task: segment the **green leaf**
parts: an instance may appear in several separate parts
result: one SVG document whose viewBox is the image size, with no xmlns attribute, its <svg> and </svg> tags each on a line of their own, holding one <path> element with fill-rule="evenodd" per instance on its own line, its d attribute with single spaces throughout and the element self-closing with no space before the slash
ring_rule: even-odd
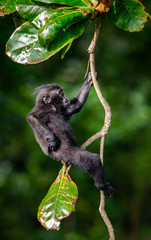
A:
<svg viewBox="0 0 151 240">
<path fill-rule="evenodd" d="M 15 26 L 15 28 L 17 28 L 21 25 L 27 21 L 21 17 L 17 12 L 14 12 L 12 16 L 13 21 Z"/>
<path fill-rule="evenodd" d="M 43 226 L 48 230 L 53 230 L 51 229 L 59 230 L 61 221 L 62 219 L 68 217 L 74 210 L 75 212 L 75 207 L 76 201 L 78 197 L 78 192 L 76 184 L 72 181 L 67 171 L 67 169 L 65 165 L 64 164 L 62 168 L 60 171 L 58 176 L 55 181 L 51 186 L 47 194 L 40 204 L 38 211 L 38 219 Z"/>
<path fill-rule="evenodd" d="M 116 13 L 116 0 L 114 0 L 113 3 L 113 8 L 115 15 Z"/>
<path fill-rule="evenodd" d="M 49 10 L 43 12 L 36 17 L 32 22 L 32 23 L 35 27 L 39 28 L 39 32 L 38 30 L 40 42 L 42 46 L 45 46 L 56 37 L 61 29 L 65 30 L 66 29 L 71 25 L 72 25 L 88 17 L 87 16 L 87 15 L 81 11 L 77 10 L 79 9 L 71 8 L 59 8 L 61 9 Z"/>
<path fill-rule="evenodd" d="M 11 13 L 15 11 L 16 11 L 15 4 L 15 0 L 0 0 L 0 16 L 3 16 Z"/>
<path fill-rule="evenodd" d="M 42 12 L 47 10 L 48 8 L 48 7 L 46 6 L 42 6 L 38 5 L 34 2 L 31 0 L 17 0 L 16 5 L 16 9 L 17 11 L 20 15 L 21 16 L 25 19 L 31 22 L 34 18 Z M 49 10 L 50 8 L 49 6 L 49 8 Z"/>
<path fill-rule="evenodd" d="M 65 31 L 61 30 L 55 39 L 50 43 L 49 48 L 45 48 L 40 45 L 38 38 L 38 30 L 29 22 L 27 22 L 23 24 L 18 28 L 16 30 L 12 35 L 8 41 L 6 47 L 6 54 L 14 61 L 23 64 L 35 64 L 44 61 L 55 54 L 67 45 L 73 42 L 73 40 L 77 38 L 82 34 L 91 18 L 91 14 L 88 18 L 78 23 L 73 25 L 67 29 Z"/>
<path fill-rule="evenodd" d="M 61 55 L 61 59 L 62 59 L 66 56 L 65 55 L 70 48 L 71 48 L 72 44 L 72 42 L 70 43 L 64 47 Z"/>
<path fill-rule="evenodd" d="M 85 6 L 83 7 L 91 6 L 91 4 L 92 0 L 91 1 L 87 0 L 36 0 L 36 2 L 38 2 L 50 4 L 57 4 L 71 6 Z"/>
<path fill-rule="evenodd" d="M 136 0 L 123 0 L 119 1 L 116 1 L 116 12 L 115 14 L 113 8 L 112 10 L 109 16 L 110 16 L 110 19 L 120 28 L 126 31 L 133 32 L 142 31 L 142 30 L 144 26 L 147 21 L 148 14 L 146 11 L 144 6 L 140 1 Z"/>
</svg>

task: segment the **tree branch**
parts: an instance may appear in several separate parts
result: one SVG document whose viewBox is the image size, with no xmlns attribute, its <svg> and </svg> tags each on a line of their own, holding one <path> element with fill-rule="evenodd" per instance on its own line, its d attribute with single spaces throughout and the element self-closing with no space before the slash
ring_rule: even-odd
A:
<svg viewBox="0 0 151 240">
<path fill-rule="evenodd" d="M 104 17 L 102 16 L 96 27 L 95 31 L 94 36 L 88 49 L 88 52 L 90 56 L 89 61 L 90 59 L 90 67 L 92 78 L 93 84 L 98 97 L 105 111 L 105 115 L 104 124 L 101 130 L 87 140 L 87 141 L 80 147 L 85 148 L 94 141 L 98 139 L 99 138 L 101 138 L 100 151 L 100 156 L 102 164 L 103 166 L 103 158 L 104 146 L 105 136 L 107 135 L 109 128 L 111 124 L 111 110 L 109 105 L 103 96 L 103 95 L 100 89 L 97 81 L 95 77 L 95 72 L 96 72 L 95 68 L 95 64 L 94 51 L 96 43 L 97 40 L 104 21 Z M 109 235 L 109 240 L 115 240 L 114 230 L 112 225 L 106 213 L 105 208 L 105 199 L 104 192 L 102 191 L 100 191 L 101 198 L 100 203 L 99 210 L 103 220 L 107 227 Z"/>
</svg>

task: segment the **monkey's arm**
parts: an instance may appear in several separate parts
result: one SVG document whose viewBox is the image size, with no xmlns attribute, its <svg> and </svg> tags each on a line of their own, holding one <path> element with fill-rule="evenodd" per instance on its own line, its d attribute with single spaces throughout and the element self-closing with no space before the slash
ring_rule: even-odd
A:
<svg viewBox="0 0 151 240">
<path fill-rule="evenodd" d="M 83 106 L 86 101 L 90 90 L 92 86 L 92 82 L 91 73 L 89 73 L 88 76 L 87 80 L 86 80 L 81 88 L 75 97 L 71 100 L 70 105 L 67 109 L 67 115 L 70 116 L 75 113 L 79 112 Z"/>
<path fill-rule="evenodd" d="M 47 142 L 48 143 L 50 148 L 52 149 L 50 150 L 55 150 L 57 148 L 58 144 L 58 140 L 57 138 L 51 130 L 46 127 L 43 126 L 35 116 L 31 113 L 27 116 L 27 119 L 29 123 L 35 132 L 39 133 Z"/>
</svg>

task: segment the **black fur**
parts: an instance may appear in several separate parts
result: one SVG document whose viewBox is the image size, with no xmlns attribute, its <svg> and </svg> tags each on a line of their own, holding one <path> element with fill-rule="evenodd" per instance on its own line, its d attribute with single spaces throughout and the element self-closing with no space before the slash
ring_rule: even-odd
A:
<svg viewBox="0 0 151 240">
<path fill-rule="evenodd" d="M 74 137 L 71 129 L 67 121 L 72 115 L 80 111 L 80 110 L 86 101 L 87 98 L 92 85 L 91 75 L 90 74 L 86 80 L 76 96 L 70 101 L 67 96 L 64 95 L 62 89 L 58 85 L 54 84 L 50 84 L 41 86 L 35 89 L 34 93 L 38 94 L 36 100 L 35 106 L 28 116 L 27 119 L 33 129 L 36 139 L 45 154 L 55 159 L 60 161 L 62 160 L 75 166 L 89 173 L 93 179 L 96 187 L 104 191 L 111 196 L 113 195 L 114 191 L 112 187 L 104 180 L 104 170 L 102 165 L 100 159 L 99 155 L 80 149 Z"/>
</svg>

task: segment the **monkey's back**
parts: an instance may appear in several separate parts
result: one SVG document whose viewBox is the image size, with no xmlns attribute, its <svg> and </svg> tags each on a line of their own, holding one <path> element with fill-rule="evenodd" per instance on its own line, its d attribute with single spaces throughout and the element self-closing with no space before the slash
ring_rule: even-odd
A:
<svg viewBox="0 0 151 240">
<path fill-rule="evenodd" d="M 49 117 L 48 123 L 48 127 L 56 136 L 60 141 L 62 145 L 67 144 L 71 145 L 72 146 L 77 146 L 77 143 L 72 132 L 72 130 L 66 119 L 60 114 L 56 113 L 57 114 L 50 114 Z"/>
</svg>

